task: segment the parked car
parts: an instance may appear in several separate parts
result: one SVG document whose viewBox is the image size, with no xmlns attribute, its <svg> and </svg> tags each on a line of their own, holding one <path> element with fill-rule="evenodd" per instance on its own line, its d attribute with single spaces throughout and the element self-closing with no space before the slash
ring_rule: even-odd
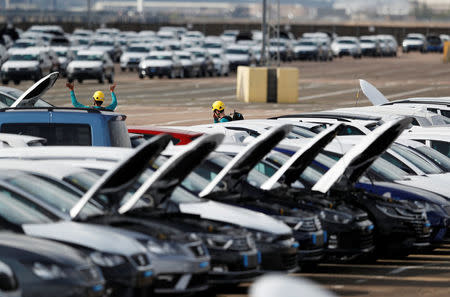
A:
<svg viewBox="0 0 450 297">
<path fill-rule="evenodd" d="M 354 58 L 361 58 L 362 54 L 361 49 L 359 42 L 359 40 L 355 37 L 338 37 L 332 42 L 331 47 L 332 50 L 335 57 L 350 56 Z"/>
<path fill-rule="evenodd" d="M 92 39 L 89 45 L 89 49 L 93 51 L 98 51 L 105 52 L 109 55 L 110 59 L 114 62 L 118 62 L 120 61 L 120 57 L 122 54 L 122 50 L 119 43 L 114 39 L 112 39 L 107 37 L 104 37 L 100 38 L 96 38 Z"/>
<path fill-rule="evenodd" d="M 230 64 L 224 53 L 225 52 L 212 52 L 211 54 L 212 60 L 213 58 L 214 67 L 218 76 L 228 76 L 230 71 Z"/>
<path fill-rule="evenodd" d="M 178 58 L 183 66 L 184 75 L 183 76 L 187 78 L 194 77 L 200 77 L 201 75 L 201 63 L 196 59 L 194 54 L 190 52 L 186 51 L 177 51 L 173 53 L 178 57 Z"/>
<path fill-rule="evenodd" d="M 410 51 L 419 51 L 423 53 L 427 52 L 428 44 L 427 46 L 427 41 L 424 35 L 419 33 L 408 33 L 402 43 L 402 49 L 404 53 L 408 53 Z"/>
<path fill-rule="evenodd" d="M 3 292 L 16 292 L 19 284 L 24 297 L 39 296 L 45 291 L 45 296 L 64 297 L 104 296 L 105 292 L 105 282 L 101 270 L 83 253 L 75 249 L 56 242 L 2 231 L 0 235 L 0 269 L 1 281 L 0 295 L 9 297 L 13 295 L 3 295 Z M 6 203 L 3 208 L 13 208 L 13 206 Z M 0 190 L 0 195 L 4 196 L 7 192 Z M 32 222 L 33 217 L 27 219 Z"/>
<path fill-rule="evenodd" d="M 431 34 L 426 36 L 427 44 L 427 52 L 437 52 L 442 53 L 443 51 L 443 42 L 440 37 L 436 35 Z"/>
<path fill-rule="evenodd" d="M 186 130 L 177 129 L 153 126 L 128 126 L 128 133 L 134 133 L 143 135 L 146 140 L 150 139 L 156 135 L 163 134 L 167 134 L 172 136 L 172 143 L 175 145 L 183 145 L 187 144 L 191 142 L 204 134 L 202 133 Z"/>
<path fill-rule="evenodd" d="M 151 50 L 151 46 L 149 44 L 141 43 L 135 43 L 127 48 L 121 56 L 120 59 L 120 67 L 122 71 L 126 71 L 126 69 L 131 70 L 129 71 L 137 70 L 140 62 L 144 58 L 149 54 Z"/>
<path fill-rule="evenodd" d="M 180 78 L 184 77 L 183 65 L 177 56 L 173 52 L 165 51 L 158 51 L 156 52 L 152 52 L 143 59 L 139 64 L 138 76 L 142 79 L 147 75 L 150 79 L 157 75 L 160 79 L 161 77 L 166 76 L 171 79 L 179 77 Z"/>
<path fill-rule="evenodd" d="M 230 69 L 234 71 L 238 68 L 237 67 L 241 65 L 246 66 L 256 65 L 256 60 L 253 53 L 252 49 L 250 47 L 242 45 L 231 45 L 226 48 L 225 55 L 230 64 Z"/>
<path fill-rule="evenodd" d="M 321 45 L 316 40 L 310 39 L 306 39 L 304 40 L 300 40 L 293 43 L 293 50 L 295 55 L 295 59 L 302 60 L 313 60 L 317 61 L 320 59 L 322 60 L 326 57 L 322 53 Z"/>
<path fill-rule="evenodd" d="M 102 51 L 90 50 L 79 50 L 73 61 L 70 62 L 67 67 L 67 78 L 70 83 L 76 80 L 80 83 L 87 79 L 93 79 L 98 80 L 99 83 L 104 83 L 106 78 L 110 84 L 114 82 L 114 65 L 108 54 Z"/>
<path fill-rule="evenodd" d="M 196 61 L 200 63 L 201 67 L 201 75 L 203 76 L 210 75 L 208 76 L 213 76 L 216 74 L 215 67 L 213 59 L 210 54 L 206 49 L 198 47 L 193 47 L 186 50 L 192 53 L 195 57 Z"/>
<path fill-rule="evenodd" d="M 52 63 L 47 54 L 39 49 L 29 48 L 30 49 L 19 50 L 15 51 L 9 58 L 9 60 L 2 65 L 0 75 L 3 84 L 7 84 L 13 80 L 15 84 L 19 84 L 23 80 L 33 80 L 36 82 L 46 75 L 50 73 L 53 66 Z"/>
<path fill-rule="evenodd" d="M 378 57 L 382 55 L 382 52 L 379 40 L 376 36 L 361 36 L 359 39 L 361 50 L 363 56 L 369 56 Z"/>
</svg>

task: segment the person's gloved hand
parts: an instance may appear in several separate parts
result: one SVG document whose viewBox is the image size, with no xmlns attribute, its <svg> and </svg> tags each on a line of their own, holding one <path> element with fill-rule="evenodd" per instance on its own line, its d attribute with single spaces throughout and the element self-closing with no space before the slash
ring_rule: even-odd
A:
<svg viewBox="0 0 450 297">
<path fill-rule="evenodd" d="M 110 85 L 110 91 L 113 92 L 114 92 L 116 85 L 116 83 L 112 84 L 114 85 Z"/>
<path fill-rule="evenodd" d="M 67 82 L 66 85 L 66 87 L 70 89 L 72 92 L 74 89 L 74 84 L 72 83 Z"/>
</svg>

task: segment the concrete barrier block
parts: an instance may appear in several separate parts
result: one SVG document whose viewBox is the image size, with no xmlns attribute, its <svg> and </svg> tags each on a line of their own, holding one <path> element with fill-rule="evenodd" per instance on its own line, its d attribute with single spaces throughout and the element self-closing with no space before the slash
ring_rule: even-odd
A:
<svg viewBox="0 0 450 297">
<path fill-rule="evenodd" d="M 237 70 L 237 86 L 236 95 L 237 99 L 248 103 L 252 102 L 259 103 L 263 103 L 267 102 L 267 68 L 263 67 L 255 67 L 239 66 Z"/>
<path fill-rule="evenodd" d="M 277 89 L 277 103 L 298 103 L 299 94 L 298 87 L 299 76 L 299 72 L 298 68 L 287 67 L 285 68 L 277 68 L 277 82 L 278 80 Z"/>
</svg>

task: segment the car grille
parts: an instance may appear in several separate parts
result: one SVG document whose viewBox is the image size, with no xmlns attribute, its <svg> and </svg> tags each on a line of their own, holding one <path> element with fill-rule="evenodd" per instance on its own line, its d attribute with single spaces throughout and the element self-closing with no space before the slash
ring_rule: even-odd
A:
<svg viewBox="0 0 450 297">
<path fill-rule="evenodd" d="M 95 266 L 91 266 L 89 267 L 84 267 L 79 269 L 80 274 L 82 279 L 87 282 L 96 282 L 102 280 L 102 277 L 100 271 Z"/>
<path fill-rule="evenodd" d="M 196 244 L 192 244 L 188 247 L 192 252 L 195 256 L 196 257 L 204 257 L 208 254 L 206 248 L 202 245 L 204 244 L 194 243 Z"/>
<path fill-rule="evenodd" d="M 430 228 L 425 226 L 425 221 L 415 220 L 417 221 L 411 222 L 411 224 L 417 237 L 422 237 L 431 235 L 430 234 Z"/>
<path fill-rule="evenodd" d="M 310 232 L 314 232 L 318 231 L 322 228 L 321 225 L 320 220 L 316 217 L 314 218 L 302 220 L 302 224 L 301 225 L 298 229 L 300 231 Z M 294 230 L 296 230 L 295 227 Z"/>
<path fill-rule="evenodd" d="M 92 70 L 92 68 L 75 68 L 76 71 L 88 71 Z"/>
<path fill-rule="evenodd" d="M 149 265 L 150 263 L 150 261 L 146 254 L 142 253 L 138 254 L 136 254 L 131 257 L 135 264 L 140 267 L 144 267 Z"/>
</svg>

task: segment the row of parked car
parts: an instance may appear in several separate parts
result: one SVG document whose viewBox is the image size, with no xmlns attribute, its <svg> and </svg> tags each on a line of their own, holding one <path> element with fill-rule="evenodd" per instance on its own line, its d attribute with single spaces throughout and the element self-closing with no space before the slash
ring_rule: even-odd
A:
<svg viewBox="0 0 450 297">
<path fill-rule="evenodd" d="M 25 296 L 38 296 L 41 291 L 47 296 L 139 296 L 151 291 L 161 294 L 200 293 L 211 287 L 248 282 L 267 271 L 292 272 L 326 261 L 360 259 L 366 261 L 386 256 L 404 255 L 421 250 L 430 250 L 447 238 L 450 220 L 450 194 L 445 186 L 450 168 L 448 129 L 448 98 L 418 98 L 389 102 L 369 83 L 361 81 L 361 89 L 376 106 L 305 114 L 295 114 L 269 119 L 232 121 L 227 123 L 184 127 L 126 127 L 124 115 L 108 111 L 55 107 L 40 98 L 58 79 L 58 73 L 52 73 L 23 93 L 10 88 L 0 88 L 0 141 L 3 147 L 0 151 L 0 194 L 2 198 L 0 246 L 5 252 L 0 254 L 0 273 L 7 271 L 11 286 L 2 290 Z"/>
<path fill-rule="evenodd" d="M 250 66 L 260 65 L 262 58 L 262 35 L 261 31 L 241 32 L 237 30 L 225 30 L 221 36 L 206 36 L 200 31 L 190 31 L 183 27 L 161 27 L 158 32 L 144 30 L 139 32 L 121 31 L 111 28 L 101 28 L 96 31 L 77 29 L 70 34 L 64 32 L 60 26 L 31 26 L 26 32 L 19 31 L 21 37 L 13 42 L 3 40 L 4 45 L 0 45 L 1 82 L 6 85 L 11 81 L 17 84 L 22 80 L 37 80 L 54 71 L 58 71 L 70 81 L 78 80 L 80 83 L 87 79 L 95 79 L 100 83 L 114 81 L 114 63 L 119 63 L 121 71 L 137 71 L 139 77 L 162 77 L 177 78 L 212 76 L 226 76 L 240 65 Z M 337 57 L 350 56 L 357 58 L 364 56 L 397 56 L 398 43 L 392 35 L 376 35 L 356 37 L 342 36 L 320 32 L 302 34 L 298 39 L 291 33 L 282 32 L 279 38 L 270 38 L 265 59 L 279 59 L 284 62 L 296 60 L 330 61 Z M 434 40 L 445 37 L 427 36 L 409 33 L 402 45 L 405 52 L 418 49 L 422 51 L 442 50 L 442 41 L 439 46 Z"/>
</svg>

